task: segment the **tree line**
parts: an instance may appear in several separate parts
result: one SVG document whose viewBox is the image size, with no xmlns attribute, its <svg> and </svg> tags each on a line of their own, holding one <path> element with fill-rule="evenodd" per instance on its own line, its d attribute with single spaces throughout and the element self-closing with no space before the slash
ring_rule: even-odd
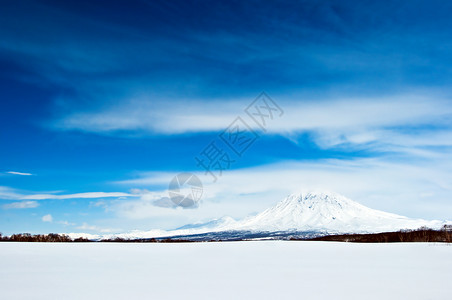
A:
<svg viewBox="0 0 452 300">
<path fill-rule="evenodd" d="M 439 230 L 435 230 L 424 227 L 414 230 L 409 230 L 407 229 L 396 232 L 389 232 L 366 234 L 350 234 L 332 235 L 314 238 L 310 240 L 323 241 L 338 241 L 347 242 L 370 243 L 381 243 L 404 242 L 441 242 L 452 243 L 452 225 L 445 225 Z"/>
<path fill-rule="evenodd" d="M 52 233 L 48 234 L 37 234 L 33 235 L 29 233 L 14 234 L 10 236 L 4 236 L 0 232 L 0 241 L 9 242 L 90 242 L 90 240 L 83 238 L 72 239 L 68 235 Z"/>
<path fill-rule="evenodd" d="M 29 233 L 14 234 L 10 236 L 4 236 L 0 232 L 0 242 L 66 242 L 64 243 L 73 242 L 93 242 L 95 241 L 84 238 L 79 238 L 73 239 L 67 235 L 63 234 L 49 233 L 51 234 L 37 234 L 33 235 Z M 98 242 L 123 243 L 157 243 L 155 242 L 164 243 L 192 242 L 188 240 L 167 238 L 159 239 L 152 238 L 144 239 L 126 239 L 119 237 L 108 239 L 103 239 Z"/>
</svg>

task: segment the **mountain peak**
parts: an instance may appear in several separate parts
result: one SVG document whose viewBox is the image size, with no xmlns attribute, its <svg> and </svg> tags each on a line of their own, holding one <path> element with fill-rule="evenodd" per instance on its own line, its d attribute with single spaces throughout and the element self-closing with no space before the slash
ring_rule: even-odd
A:
<svg viewBox="0 0 452 300">
<path fill-rule="evenodd" d="M 320 202 L 329 200 L 330 199 L 334 199 L 345 198 L 345 197 L 339 194 L 331 192 L 319 191 L 308 191 L 306 192 L 301 192 L 293 193 L 289 195 L 285 198 L 285 200 L 289 199 L 291 201 L 297 201 L 301 202 L 308 201 L 316 201 Z"/>
<path fill-rule="evenodd" d="M 323 208 L 334 209 L 343 209 L 352 206 L 361 209 L 363 206 L 358 203 L 351 200 L 341 195 L 335 193 L 329 192 L 313 191 L 302 193 L 294 193 L 287 196 L 287 197 L 277 204 L 278 207 L 291 206 L 295 209 L 299 211 L 300 213 L 305 210 L 318 210 Z"/>
<path fill-rule="evenodd" d="M 305 231 L 318 230 L 332 232 L 370 232 L 392 230 L 396 230 L 406 228 L 418 228 L 420 223 L 425 223 L 425 220 L 414 220 L 401 216 L 369 208 L 336 193 L 321 191 L 310 191 L 308 192 L 300 192 L 291 194 L 274 206 L 253 217 L 248 218 L 240 222 L 241 229 L 254 230 L 280 231 L 289 230 Z"/>
</svg>

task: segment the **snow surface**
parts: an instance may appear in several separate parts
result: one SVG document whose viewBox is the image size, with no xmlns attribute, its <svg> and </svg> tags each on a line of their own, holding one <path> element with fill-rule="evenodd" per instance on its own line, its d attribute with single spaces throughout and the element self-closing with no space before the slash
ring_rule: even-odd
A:
<svg viewBox="0 0 452 300">
<path fill-rule="evenodd" d="M 99 243 L 0 243 L 1 262 L 0 275 L 1 299 L 450 299 L 450 282 L 452 278 L 452 246 L 444 244 L 408 243 L 386 244 L 364 244 L 300 241 L 260 241 L 256 242 L 241 242 L 170 244 L 159 243 L 135 244 Z"/>
<path fill-rule="evenodd" d="M 333 233 L 370 233 L 390 231 L 397 231 L 401 229 L 417 229 L 424 226 L 434 229 L 439 229 L 445 224 L 452 224 L 446 221 L 414 219 L 369 208 L 338 194 L 327 192 L 310 192 L 308 193 L 298 193 L 290 195 L 272 207 L 255 216 L 250 217 L 237 221 L 230 217 L 225 217 L 205 223 L 187 225 L 177 229 L 168 231 L 158 229 L 146 231 L 135 231 L 119 234 L 101 235 L 93 235 L 81 233 L 69 233 L 70 238 L 84 237 L 91 239 L 95 239 L 120 237 L 130 239 L 199 234 L 211 232 L 232 231 L 272 232 L 279 231 L 313 231 Z"/>
</svg>

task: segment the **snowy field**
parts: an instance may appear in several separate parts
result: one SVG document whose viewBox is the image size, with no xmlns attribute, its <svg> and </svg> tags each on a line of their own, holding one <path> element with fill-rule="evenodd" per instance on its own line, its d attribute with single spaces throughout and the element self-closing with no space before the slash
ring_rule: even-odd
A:
<svg viewBox="0 0 452 300">
<path fill-rule="evenodd" d="M 1 299 L 450 299 L 450 283 L 452 279 L 452 246 L 443 244 L 359 244 L 326 242 L 258 241 L 252 242 L 202 243 L 180 244 L 120 244 L 90 243 L 86 244 L 18 243 L 0 243 L 1 264 L 0 281 Z"/>
</svg>

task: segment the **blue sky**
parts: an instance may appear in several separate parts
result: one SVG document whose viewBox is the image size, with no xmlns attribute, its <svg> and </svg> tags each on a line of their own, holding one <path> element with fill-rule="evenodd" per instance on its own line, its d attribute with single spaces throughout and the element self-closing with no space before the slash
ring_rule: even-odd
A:
<svg viewBox="0 0 452 300">
<path fill-rule="evenodd" d="M 419 218 L 451 219 L 452 199 L 452 101 L 451 97 L 452 65 L 452 4 L 442 1 L 260 1 L 115 1 L 91 3 L 76 1 L 3 1 L 0 14 L 0 231 L 7 234 L 15 232 L 120 232 L 134 229 L 169 228 L 228 215 L 238 218 L 260 211 L 292 192 L 310 189 L 330 190 L 341 193 L 370 207 Z M 213 183 L 196 164 L 195 157 L 239 116 L 259 134 L 259 139 Z M 171 178 L 179 172 L 195 172 L 203 181 L 205 192 L 198 209 L 165 208 L 158 204 L 167 196 L 166 189 Z M 243 111 L 264 90 L 285 112 L 268 124 L 265 133 Z"/>
</svg>

